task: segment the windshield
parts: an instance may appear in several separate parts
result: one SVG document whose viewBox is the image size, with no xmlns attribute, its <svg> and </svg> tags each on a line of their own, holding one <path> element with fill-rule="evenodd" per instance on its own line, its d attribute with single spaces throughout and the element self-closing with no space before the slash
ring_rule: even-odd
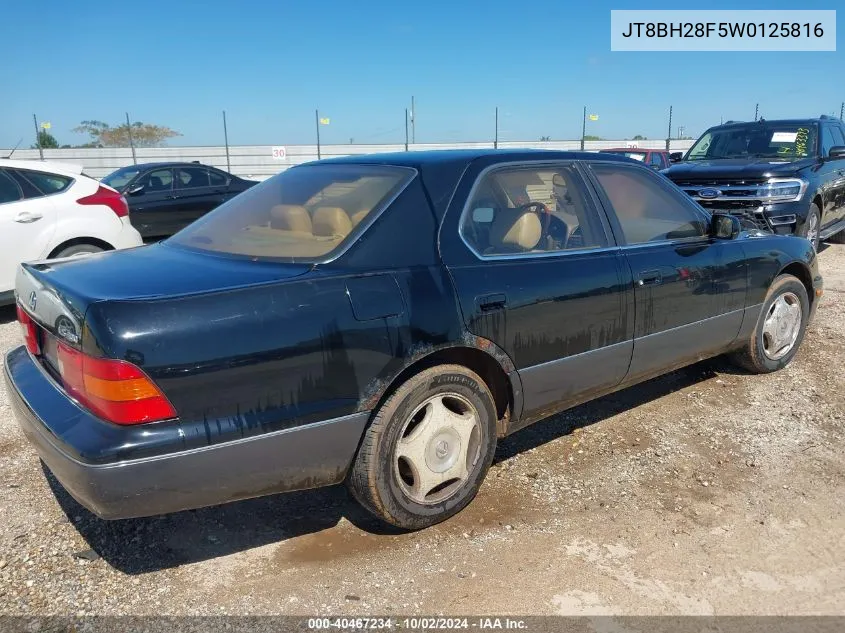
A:
<svg viewBox="0 0 845 633">
<path fill-rule="evenodd" d="M 243 192 L 175 235 L 168 242 L 194 249 L 289 261 L 317 261 L 326 258 L 354 239 L 365 227 L 368 221 L 413 178 L 415 171 L 407 168 L 388 166 L 335 164 L 306 166 L 289 169 Z"/>
<path fill-rule="evenodd" d="M 781 125 L 759 122 L 746 125 L 712 129 L 705 133 L 688 152 L 686 160 L 712 160 L 738 158 L 768 158 L 784 160 L 794 160 L 815 155 L 817 132 L 816 125 Z"/>
<path fill-rule="evenodd" d="M 138 168 L 132 167 L 126 167 L 118 170 L 104 177 L 101 182 L 119 191 L 123 189 L 129 182 L 137 176 L 140 171 Z"/>
</svg>

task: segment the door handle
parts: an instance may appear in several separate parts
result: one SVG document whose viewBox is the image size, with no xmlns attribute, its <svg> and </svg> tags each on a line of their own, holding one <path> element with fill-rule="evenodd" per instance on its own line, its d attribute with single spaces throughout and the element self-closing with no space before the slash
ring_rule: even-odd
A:
<svg viewBox="0 0 845 633">
<path fill-rule="evenodd" d="M 662 281 L 662 275 L 660 270 L 650 270 L 639 273 L 636 284 L 639 286 L 652 285 L 659 285 Z"/>
<path fill-rule="evenodd" d="M 501 293 L 487 295 L 478 297 L 477 296 L 476 301 L 479 308 L 482 312 L 487 312 L 504 308 L 507 303 L 506 295 Z"/>
<path fill-rule="evenodd" d="M 14 221 L 20 223 L 31 223 L 36 221 L 42 218 L 43 214 L 37 212 L 21 211 L 14 217 Z"/>
</svg>

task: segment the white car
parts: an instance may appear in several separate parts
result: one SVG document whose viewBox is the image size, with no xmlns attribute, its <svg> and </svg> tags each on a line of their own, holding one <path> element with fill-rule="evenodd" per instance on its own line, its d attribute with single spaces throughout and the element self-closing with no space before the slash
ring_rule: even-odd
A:
<svg viewBox="0 0 845 633">
<path fill-rule="evenodd" d="M 143 242 L 137 230 L 130 224 L 126 200 L 117 191 L 81 173 L 82 169 L 73 165 L 25 160 L 0 159 L 0 305 L 13 301 L 15 277 L 19 262 L 85 255 L 101 251 L 141 246 Z"/>
</svg>

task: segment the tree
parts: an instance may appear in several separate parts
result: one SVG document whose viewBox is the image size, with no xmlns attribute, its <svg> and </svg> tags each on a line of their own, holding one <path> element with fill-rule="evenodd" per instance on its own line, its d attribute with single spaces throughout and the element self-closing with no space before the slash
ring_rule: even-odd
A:
<svg viewBox="0 0 845 633">
<path fill-rule="evenodd" d="M 130 145 L 130 128 L 125 124 L 115 127 L 101 121 L 93 120 L 81 121 L 79 126 L 72 130 L 76 133 L 87 133 L 91 138 L 91 145 L 97 147 L 126 147 Z M 161 144 L 166 140 L 182 134 L 165 126 L 161 126 L 134 121 L 131 125 L 131 135 L 132 143 L 137 147 L 153 147 Z"/>
<path fill-rule="evenodd" d="M 551 137 L 549 136 L 541 136 L 540 139 L 541 142 L 546 142 L 551 141 Z"/>
<path fill-rule="evenodd" d="M 632 140 L 647 140 L 647 137 L 637 134 L 639 135 L 635 135 Z"/>
<path fill-rule="evenodd" d="M 56 138 L 46 130 L 41 129 L 38 134 L 37 144 L 31 146 L 31 149 L 37 149 L 39 146 L 43 149 L 55 149 L 59 148 L 59 144 Z"/>
<path fill-rule="evenodd" d="M 602 140 L 601 137 L 593 135 L 586 135 L 583 137 L 585 141 L 595 141 Z"/>
</svg>

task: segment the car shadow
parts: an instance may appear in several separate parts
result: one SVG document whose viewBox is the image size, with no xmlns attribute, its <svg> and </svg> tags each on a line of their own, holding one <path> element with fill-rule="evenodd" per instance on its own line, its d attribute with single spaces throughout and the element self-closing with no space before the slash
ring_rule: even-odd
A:
<svg viewBox="0 0 845 633">
<path fill-rule="evenodd" d="M 10 323 L 16 320 L 16 310 L 15 305 L 4 305 L 0 307 L 0 325 Z"/>
<path fill-rule="evenodd" d="M 110 521 L 101 520 L 83 507 L 70 496 L 47 468 L 41 464 L 49 485 L 68 519 L 83 537 L 95 553 L 113 567 L 129 575 L 141 574 L 215 558 L 331 528 L 344 518 L 360 529 L 372 534 L 398 534 L 402 531 L 380 522 L 358 506 L 343 486 L 275 495 L 156 517 Z M 569 434 L 577 428 L 591 425 L 624 411 L 637 407 L 681 389 L 715 377 L 721 373 L 741 373 L 721 358 L 699 363 L 579 406 L 530 426 L 499 442 L 495 462 L 505 461 L 518 454 Z"/>
</svg>

